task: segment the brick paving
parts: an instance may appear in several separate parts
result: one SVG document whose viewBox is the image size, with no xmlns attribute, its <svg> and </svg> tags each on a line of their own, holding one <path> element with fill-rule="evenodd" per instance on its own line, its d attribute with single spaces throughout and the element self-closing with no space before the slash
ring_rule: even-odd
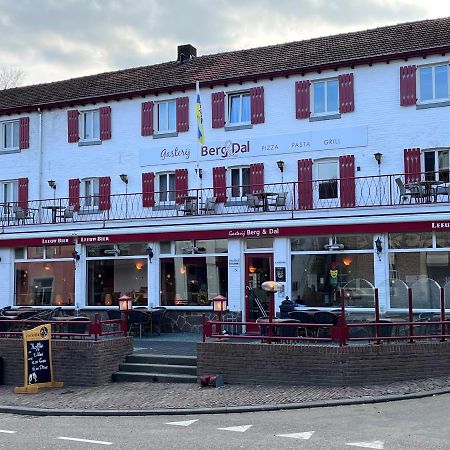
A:
<svg viewBox="0 0 450 450">
<path fill-rule="evenodd" d="M 450 377 L 444 378 L 432 378 L 407 382 L 400 382 L 380 385 L 344 387 L 308 386 L 229 385 L 219 388 L 202 388 L 195 384 L 133 383 L 113 383 L 97 387 L 70 387 L 59 389 L 42 389 L 37 395 L 15 395 L 11 386 L 0 386 L 0 405 L 45 408 L 121 410 L 201 408 L 265 405 L 299 403 L 345 399 L 359 399 L 367 397 L 390 395 L 402 395 L 449 388 Z"/>
</svg>

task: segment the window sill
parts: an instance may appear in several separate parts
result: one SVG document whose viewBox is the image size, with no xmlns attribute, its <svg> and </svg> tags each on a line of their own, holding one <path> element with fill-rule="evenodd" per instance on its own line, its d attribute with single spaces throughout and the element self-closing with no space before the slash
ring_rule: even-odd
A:
<svg viewBox="0 0 450 450">
<path fill-rule="evenodd" d="M 97 145 L 101 145 L 102 143 L 102 141 L 100 140 L 81 140 L 79 141 L 78 142 L 78 146 L 84 146 Z"/>
<path fill-rule="evenodd" d="M 253 127 L 254 126 L 250 123 L 246 123 L 248 124 L 242 124 L 226 125 L 225 127 L 225 131 L 231 131 L 247 129 L 252 129 Z"/>
<path fill-rule="evenodd" d="M 435 101 L 427 103 L 417 103 L 416 106 L 416 110 L 433 108 L 450 106 L 450 101 L 448 100 L 445 100 L 441 101 Z"/>
<path fill-rule="evenodd" d="M 158 132 L 153 134 L 153 139 L 157 139 L 174 137 L 178 137 L 178 132 L 174 131 L 176 132 Z"/>
<path fill-rule="evenodd" d="M 341 118 L 341 114 L 339 113 L 335 113 L 337 114 L 331 114 L 311 116 L 309 119 L 310 122 L 321 121 L 328 120 L 339 119 Z"/>
<path fill-rule="evenodd" d="M 8 154 L 19 153 L 22 151 L 19 149 L 2 149 L 0 152 L 0 154 Z"/>
</svg>

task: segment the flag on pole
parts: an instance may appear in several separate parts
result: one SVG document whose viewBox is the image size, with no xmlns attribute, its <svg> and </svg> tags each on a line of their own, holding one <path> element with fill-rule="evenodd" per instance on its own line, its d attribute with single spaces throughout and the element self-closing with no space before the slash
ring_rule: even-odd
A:
<svg viewBox="0 0 450 450">
<path fill-rule="evenodd" d="M 203 120 L 200 94 L 199 83 L 197 80 L 196 85 L 196 115 L 197 119 L 198 139 L 199 143 L 203 145 L 205 144 L 205 137 L 203 124 Z"/>
</svg>

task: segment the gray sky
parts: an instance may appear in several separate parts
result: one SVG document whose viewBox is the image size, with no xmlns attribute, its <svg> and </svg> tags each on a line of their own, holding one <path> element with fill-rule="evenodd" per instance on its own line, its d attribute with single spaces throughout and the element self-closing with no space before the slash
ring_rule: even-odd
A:
<svg viewBox="0 0 450 450">
<path fill-rule="evenodd" d="M 450 16 L 450 0 L 194 0 L 0 0 L 0 66 L 20 67 L 25 73 L 25 84 L 34 84 L 124 68 L 152 64 L 176 59 L 176 48 L 178 44 L 191 43 L 196 47 L 199 55 L 274 44 L 410 21 Z"/>
</svg>

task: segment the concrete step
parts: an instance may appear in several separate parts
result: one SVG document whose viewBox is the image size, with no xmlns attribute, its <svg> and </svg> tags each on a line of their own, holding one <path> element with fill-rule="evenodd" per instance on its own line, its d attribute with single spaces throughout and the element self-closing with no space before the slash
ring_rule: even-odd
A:
<svg viewBox="0 0 450 450">
<path fill-rule="evenodd" d="M 193 366 L 197 366 L 197 356 L 169 355 L 162 355 L 139 353 L 135 353 L 130 355 L 126 359 L 126 363 L 154 364 L 172 365 Z"/>
<path fill-rule="evenodd" d="M 132 363 L 126 362 L 119 365 L 119 372 L 129 372 L 169 374 L 178 374 L 195 375 L 197 374 L 197 370 L 196 366 L 177 365 L 171 364 L 156 364 L 136 363 Z"/>
<path fill-rule="evenodd" d="M 197 383 L 197 377 L 193 375 L 175 374 L 146 373 L 139 372 L 117 372 L 113 374 L 113 381 L 118 382 L 149 382 L 172 383 Z"/>
</svg>

